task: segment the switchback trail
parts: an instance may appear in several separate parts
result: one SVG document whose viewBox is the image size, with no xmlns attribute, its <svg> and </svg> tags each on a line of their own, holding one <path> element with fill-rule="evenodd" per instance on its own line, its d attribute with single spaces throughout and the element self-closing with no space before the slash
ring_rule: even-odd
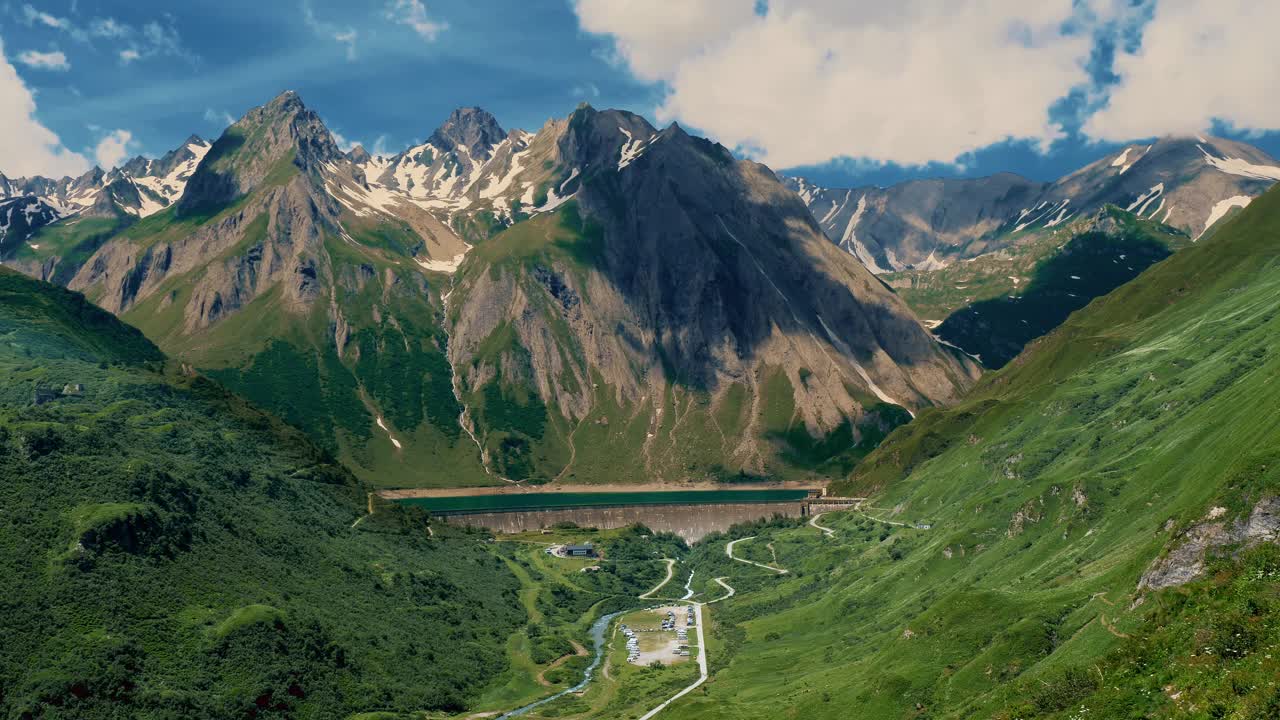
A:
<svg viewBox="0 0 1280 720">
<path fill-rule="evenodd" d="M 654 594 L 668 583 L 672 578 L 676 560 L 669 558 L 662 558 L 667 564 L 665 578 L 656 586 L 647 592 L 638 596 L 641 599 L 650 599 Z"/>
<path fill-rule="evenodd" d="M 728 592 L 724 595 L 714 600 L 708 601 L 708 604 L 719 602 L 727 599 L 735 595 L 736 591 L 733 587 L 727 584 L 724 577 L 718 577 L 713 580 Z"/>
<path fill-rule="evenodd" d="M 753 565 L 780 574 L 786 574 L 790 571 L 784 568 L 776 567 L 737 557 L 733 553 L 733 547 L 739 542 L 754 539 L 755 535 L 750 537 L 738 538 L 726 544 L 726 555 L 731 559 L 747 564 Z"/>
<path fill-rule="evenodd" d="M 819 513 L 812 516 L 808 524 L 822 532 L 826 537 L 833 537 L 835 534 L 835 530 L 821 525 L 818 523 L 818 519 L 825 513 Z"/>
</svg>

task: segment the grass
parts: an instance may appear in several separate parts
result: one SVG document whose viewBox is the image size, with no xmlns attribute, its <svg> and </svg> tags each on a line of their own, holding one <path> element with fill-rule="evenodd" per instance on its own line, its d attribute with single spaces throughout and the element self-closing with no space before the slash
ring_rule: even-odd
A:
<svg viewBox="0 0 1280 720">
<path fill-rule="evenodd" d="M 1207 242 L 1180 252 L 1075 314 L 1009 366 L 989 376 L 957 409 L 928 411 L 895 432 L 832 491 L 844 495 L 872 495 L 870 516 L 908 523 L 929 522 L 932 530 L 891 526 L 852 511 L 823 515 L 837 535 L 826 540 L 807 526 L 739 529 L 758 538 L 737 547 L 745 556 L 764 561 L 771 542 L 789 575 L 777 576 L 723 558 L 723 539 L 707 538 L 686 561 L 705 579 L 726 574 L 739 594 L 713 608 L 714 681 L 669 711 L 672 718 L 844 717 L 852 710 L 865 717 L 1118 717 L 1140 707 L 1141 716 L 1195 716 L 1191 705 L 1221 717 L 1268 717 L 1274 645 L 1272 551 L 1216 559 L 1207 578 L 1195 584 L 1150 595 L 1136 607 L 1138 578 L 1149 564 L 1216 505 L 1228 508 L 1228 520 L 1245 516 L 1259 498 L 1280 493 L 1277 426 L 1259 422 L 1279 400 L 1273 379 L 1280 371 L 1273 340 L 1279 332 L 1280 252 L 1271 241 L 1280 229 L 1280 193 L 1260 198 Z M 1202 656 L 1204 647 L 1235 648 L 1235 633 L 1248 642 L 1241 654 Z M 714 590 L 704 581 L 696 586 L 707 598 Z"/>
<path fill-rule="evenodd" d="M 1174 249 L 1188 244 L 1187 238 L 1153 222 L 1141 219 L 1110 206 L 1107 215 L 1116 221 L 1116 228 L 1106 231 L 1090 229 L 1075 235 L 1052 254 L 1037 263 L 1028 281 L 1013 294 L 978 301 L 956 310 L 936 330 L 939 337 L 981 358 L 987 368 L 999 368 L 1016 356 L 1028 342 L 1047 333 L 1062 323 L 1074 311 L 1136 277 L 1152 265 L 1168 257 Z"/>
<path fill-rule="evenodd" d="M 58 264 L 53 280 L 61 284 L 69 281 L 75 273 L 103 243 L 128 225 L 127 218 L 82 217 L 74 216 L 67 219 L 52 223 L 41 228 L 29 239 L 19 246 L 14 256 L 19 261 L 43 261 L 49 258 L 58 258 Z"/>
<path fill-rule="evenodd" d="M 366 489 L 303 435 L 206 380 L 170 366 L 144 337 L 76 294 L 5 271 L 0 276 L 0 491 L 7 519 L 0 529 L 0 587 L 8 611 L 0 615 L 0 713 L 17 717 L 171 717 L 175 707 L 190 717 L 241 717 L 264 702 L 274 714 L 305 716 L 381 711 L 457 711 L 473 704 L 507 668 L 506 639 L 527 621 L 517 598 L 521 583 L 476 535 L 444 526 L 428 537 L 423 514 L 387 506 L 353 529 L 364 510 Z M 33 387 L 63 387 L 80 382 L 83 392 L 33 406 Z"/>
</svg>

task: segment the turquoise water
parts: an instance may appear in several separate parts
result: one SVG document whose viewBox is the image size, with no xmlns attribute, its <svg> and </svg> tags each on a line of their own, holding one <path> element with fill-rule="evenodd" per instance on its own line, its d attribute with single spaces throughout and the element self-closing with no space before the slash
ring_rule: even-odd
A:
<svg viewBox="0 0 1280 720">
<path fill-rule="evenodd" d="M 493 512 L 563 508 L 638 505 L 690 505 L 793 502 L 804 500 L 809 493 L 805 490 L 706 490 L 700 491 L 596 492 L 571 492 L 503 494 L 402 499 L 397 501 L 402 504 L 422 507 L 437 513 Z"/>
</svg>

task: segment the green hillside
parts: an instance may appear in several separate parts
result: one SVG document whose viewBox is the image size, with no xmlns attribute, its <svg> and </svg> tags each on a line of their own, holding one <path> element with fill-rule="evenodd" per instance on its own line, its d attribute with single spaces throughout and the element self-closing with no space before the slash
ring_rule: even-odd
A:
<svg viewBox="0 0 1280 720">
<path fill-rule="evenodd" d="M 1011 293 L 973 302 L 952 312 L 935 331 L 938 337 L 980 357 L 987 368 L 998 369 L 1015 357 L 1028 342 L 1047 333 L 1062 323 L 1070 314 L 1132 279 L 1179 248 L 1190 244 L 1187 237 L 1155 222 L 1142 219 L 1110 205 L 1062 245 L 1036 263 L 1024 288 Z"/>
<path fill-rule="evenodd" d="M 1273 414 L 1280 401 L 1280 244 L 1280 191 L 1261 197 L 1212 237 L 1172 257 L 1078 313 L 981 384 L 958 408 L 929 411 L 893 434 L 832 491 L 871 498 L 862 511 L 825 515 L 834 538 L 807 526 L 764 528 L 737 552 L 791 569 L 785 576 L 728 561 L 722 539 L 709 539 L 693 556 L 705 598 L 722 594 L 710 578 L 725 575 L 738 593 L 713 611 L 712 681 L 670 711 L 671 718 L 881 717 L 900 718 L 1275 717 L 1280 654 L 1280 554 L 1273 545 L 1242 544 L 1229 533 L 1250 521 L 1262 538 L 1277 531 L 1273 499 L 1280 494 L 1280 427 Z M 1158 591 L 1139 591 L 1139 579 L 1159 557 L 1193 577 L 1195 553 L 1169 555 L 1188 535 L 1221 539 L 1199 580 Z"/>
<path fill-rule="evenodd" d="M 251 408 L 209 381 L 170 365 L 142 335 L 73 293 L 0 269 L 0 601 L 0 716 L 65 718 L 336 717 L 371 710 L 462 710 L 508 669 L 507 638 L 527 620 L 517 595 L 521 582 L 476 536 L 440 527 L 428 538 L 422 514 L 389 509 L 365 519 L 366 493 L 350 474 L 294 430 Z"/>
</svg>

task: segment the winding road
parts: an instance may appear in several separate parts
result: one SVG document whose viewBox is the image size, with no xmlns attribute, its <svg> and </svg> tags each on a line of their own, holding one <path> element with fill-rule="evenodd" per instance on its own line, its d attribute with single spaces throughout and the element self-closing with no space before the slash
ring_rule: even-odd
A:
<svg viewBox="0 0 1280 720">
<path fill-rule="evenodd" d="M 681 598 L 681 602 L 688 602 L 698 620 L 698 678 L 686 688 L 670 697 L 660 705 L 640 716 L 640 720 L 647 720 L 663 711 L 672 703 L 692 692 L 707 681 L 707 640 L 703 636 L 703 606 L 731 598 L 735 592 L 734 586 L 724 582 L 724 578 L 712 578 L 725 592 L 721 597 L 705 602 L 694 602 Z M 724 544 L 724 554 L 735 560 L 783 575 L 787 574 L 786 568 L 774 568 L 770 565 L 765 565 L 733 555 L 733 546 L 754 536 L 736 539 Z M 667 566 L 667 580 L 663 580 L 662 584 L 639 597 L 647 598 L 671 579 L 671 569 L 676 561 L 668 561 L 672 564 Z M 695 575 L 689 574 L 689 582 L 684 586 L 692 591 L 692 583 Z"/>
<path fill-rule="evenodd" d="M 724 582 L 725 578 L 722 576 L 713 580 L 726 590 L 727 594 L 714 600 L 708 601 L 708 604 L 719 602 L 727 599 L 735 595 L 736 591 L 733 587 Z"/>
<path fill-rule="evenodd" d="M 731 559 L 747 564 L 753 565 L 780 574 L 786 574 L 790 571 L 784 568 L 776 567 L 764 564 L 738 557 L 733 554 L 733 549 L 736 544 L 741 541 L 754 539 L 755 535 L 736 539 L 726 544 L 726 555 Z"/>
<path fill-rule="evenodd" d="M 835 534 L 835 530 L 821 525 L 818 523 L 818 519 L 825 513 L 819 513 L 812 516 L 808 524 L 813 527 L 821 531 L 826 537 L 833 537 Z"/>
<path fill-rule="evenodd" d="M 663 558 L 667 565 L 665 578 L 656 586 L 647 592 L 638 596 L 641 599 L 649 599 L 672 579 L 676 560 L 669 558 Z"/>
</svg>

